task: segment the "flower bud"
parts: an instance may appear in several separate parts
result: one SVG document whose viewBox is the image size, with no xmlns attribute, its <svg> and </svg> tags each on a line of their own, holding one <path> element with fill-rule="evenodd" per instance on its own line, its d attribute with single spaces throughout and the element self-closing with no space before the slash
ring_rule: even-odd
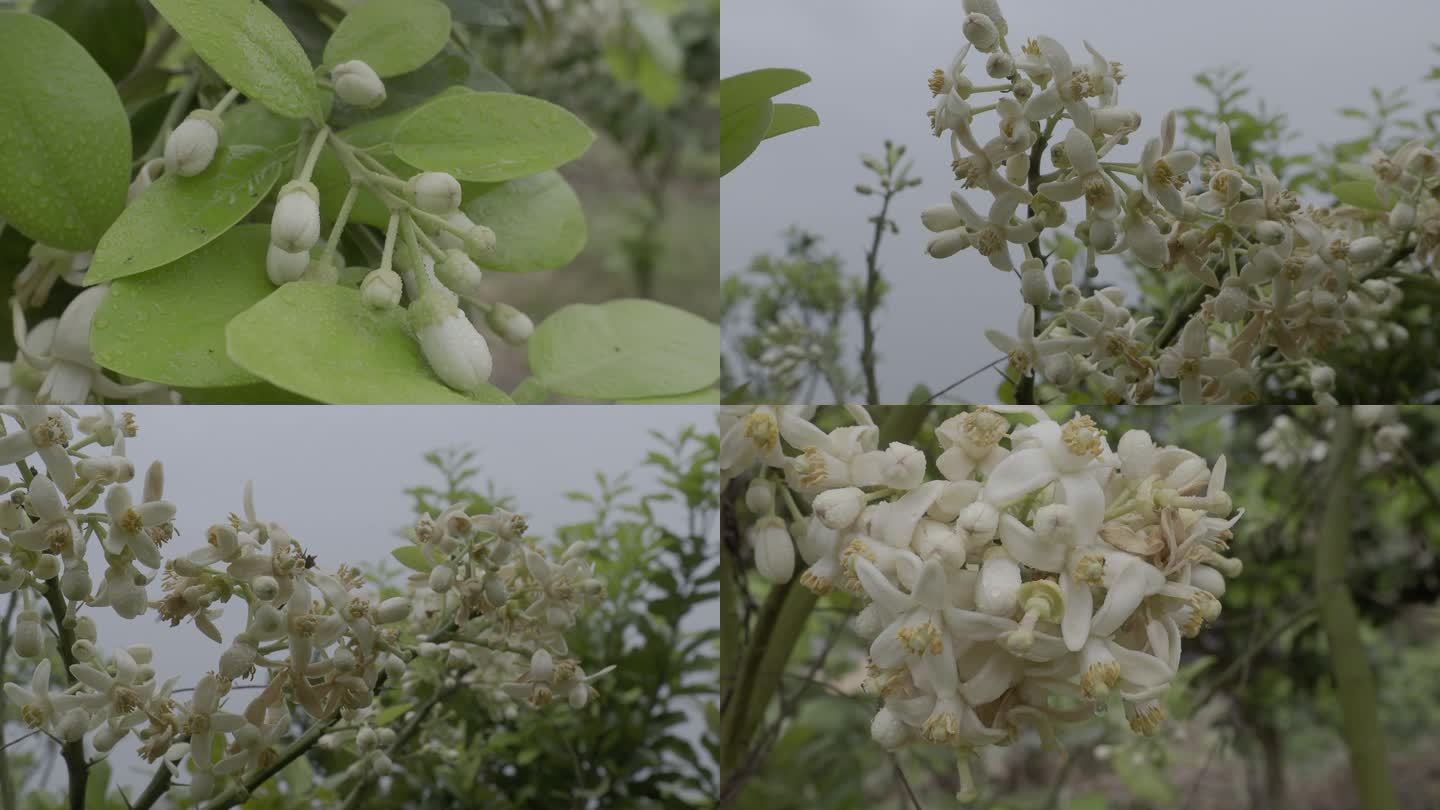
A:
<svg viewBox="0 0 1440 810">
<path fill-rule="evenodd" d="M 416 206 L 423 211 L 442 216 L 448 216 L 458 210 L 462 200 L 462 189 L 458 180 L 448 173 L 440 172 L 426 172 L 413 176 L 407 183 L 407 190 Z"/>
<path fill-rule="evenodd" d="M 985 552 L 975 596 L 978 609 L 983 612 L 998 616 L 1008 616 L 1014 613 L 1017 606 L 1021 579 L 1019 566 L 1001 546 L 993 546 Z"/>
<path fill-rule="evenodd" d="M 889 751 L 894 751 L 904 746 L 913 737 L 910 729 L 902 720 L 887 708 L 882 708 L 873 718 L 870 732 L 873 740 Z"/>
<path fill-rule="evenodd" d="M 1365 236 L 1354 240 L 1350 243 L 1348 255 L 1351 261 L 1363 264 L 1368 263 L 1380 258 L 1384 250 L 1383 242 L 1377 237 L 1371 236 Z"/>
<path fill-rule="evenodd" d="M 352 672 L 355 669 L 357 661 L 353 653 L 347 647 L 339 647 L 331 653 L 330 658 L 331 663 L 337 671 L 344 673 Z"/>
<path fill-rule="evenodd" d="M 1309 379 L 1312 389 L 1317 393 L 1329 393 L 1333 391 L 1336 376 L 1333 368 L 1323 365 L 1316 365 L 1310 370 Z"/>
<path fill-rule="evenodd" d="M 498 302 L 493 304 L 486 316 L 487 325 L 509 345 L 523 345 L 533 333 L 533 323 L 529 317 L 515 307 Z"/>
<path fill-rule="evenodd" d="M 962 228 L 957 228 L 936 235 L 929 240 L 926 247 L 927 254 L 936 259 L 942 259 L 947 258 L 970 246 L 971 242 L 968 232 Z"/>
<path fill-rule="evenodd" d="M 1255 234 L 1258 241 L 1267 245 L 1277 245 L 1284 241 L 1287 230 L 1283 225 L 1272 220 L 1262 220 L 1255 225 Z"/>
<path fill-rule="evenodd" d="M 30 610 L 20 611 L 15 630 L 13 646 L 15 653 L 23 658 L 39 658 L 44 652 L 44 637 L 38 612 Z"/>
<path fill-rule="evenodd" d="M 826 527 L 838 531 L 849 527 L 855 523 L 866 503 L 864 491 L 856 487 L 844 487 L 846 488 L 827 490 L 814 497 L 813 506 L 814 514 Z"/>
<path fill-rule="evenodd" d="M 84 707 L 76 707 L 64 713 L 56 724 L 56 735 L 63 742 L 73 742 L 81 739 L 89 728 L 90 718 L 89 712 Z M 128 732 L 124 729 L 115 729 L 107 724 L 96 736 L 94 748 L 99 752 L 107 751 Z M 104 740 L 99 739 L 103 736 Z"/>
<path fill-rule="evenodd" d="M 447 249 L 454 248 L 461 249 L 473 258 L 482 259 L 492 251 L 496 242 L 493 231 L 487 227 L 475 223 L 462 211 L 457 210 L 446 216 L 446 220 L 459 234 L 443 228 L 436 234 L 435 241 L 441 247 Z"/>
<path fill-rule="evenodd" d="M 270 242 L 288 253 L 304 253 L 309 251 L 319 239 L 321 224 L 319 208 L 319 192 L 313 184 L 307 181 L 291 181 L 282 188 L 272 217 Z M 309 259 L 307 255 L 304 263 L 308 265 Z M 302 265 L 297 273 L 305 270 Z"/>
<path fill-rule="evenodd" d="M 777 517 L 762 518 L 749 532 L 757 570 L 766 580 L 777 584 L 789 581 L 793 574 L 795 559 L 795 550 L 790 536 L 783 521 Z"/>
<path fill-rule="evenodd" d="M 76 638 L 94 641 L 98 638 L 97 627 L 93 618 L 88 615 L 81 615 L 76 621 L 73 631 Z"/>
<path fill-rule="evenodd" d="M 447 288 L 464 297 L 478 297 L 483 272 L 463 250 L 452 248 L 447 250 L 436 266 L 436 276 Z"/>
<path fill-rule="evenodd" d="M 1020 273 L 1022 298 L 1028 304 L 1039 307 L 1048 302 L 1050 295 L 1050 289 L 1043 264 L 1039 259 L 1029 259 L 1022 263 Z"/>
<path fill-rule="evenodd" d="M 402 620 L 409 616 L 412 608 L 410 600 L 405 597 L 394 597 L 383 600 L 374 614 L 377 622 L 381 624 L 387 624 Z"/>
<path fill-rule="evenodd" d="M 474 391 L 488 381 L 492 368 L 492 359 L 485 339 L 465 316 L 448 293 L 439 293 L 432 289 L 411 305 L 409 311 L 411 323 L 419 341 L 423 354 L 433 371 L 446 385 L 461 391 Z"/>
<path fill-rule="evenodd" d="M 1136 481 L 1149 474 L 1154 464 L 1155 448 L 1151 435 L 1143 430 L 1130 430 L 1121 436 L 1116 451 L 1120 459 L 1122 473 L 1126 478 Z"/>
<path fill-rule="evenodd" d="M 59 576 L 61 572 L 61 562 L 58 556 L 49 553 L 40 555 L 34 569 L 34 574 L 37 579 L 48 580 Z"/>
<path fill-rule="evenodd" d="M 994 22 L 986 15 L 978 13 L 967 14 L 962 26 L 962 32 L 966 39 L 977 49 L 983 52 L 989 52 L 997 46 L 999 39 L 999 32 Z"/>
<path fill-rule="evenodd" d="M 386 100 L 386 90 L 383 82 L 373 69 L 365 62 L 358 60 L 351 60 L 332 67 L 331 77 L 337 97 L 349 105 L 366 109 L 378 106 Z"/>
<path fill-rule="evenodd" d="M 212 162 L 218 147 L 223 126 L 218 116 L 207 110 L 195 110 L 168 136 L 164 152 L 164 165 L 166 172 L 185 177 L 192 177 L 205 171 Z"/>
<path fill-rule="evenodd" d="M 1057 289 L 1062 289 L 1072 284 L 1073 278 L 1073 265 L 1069 260 L 1063 259 L 1058 259 L 1052 263 L 1051 268 L 1052 278 Z"/>
<path fill-rule="evenodd" d="M 246 676 L 253 667 L 258 654 L 258 650 L 252 638 L 246 633 L 242 633 L 237 636 L 232 644 L 221 656 L 219 666 L 219 675 L 223 678 L 232 680 Z"/>
<path fill-rule="evenodd" d="M 1389 217 L 1390 227 L 1397 230 L 1407 229 L 1413 227 L 1416 219 L 1416 210 L 1414 205 L 1407 201 L 1400 201 L 1391 210 Z"/>
<path fill-rule="evenodd" d="M 438 593 L 443 593 L 449 590 L 453 586 L 455 575 L 454 571 L 449 565 L 441 565 L 435 567 L 430 573 L 428 582 L 430 589 Z"/>
<path fill-rule="evenodd" d="M 62 595 L 73 601 L 83 601 L 90 596 L 93 584 L 88 567 L 84 562 L 77 562 L 69 565 L 61 578 L 60 586 Z"/>
<path fill-rule="evenodd" d="M 774 513 L 775 498 L 773 485 L 763 477 L 756 477 L 750 481 L 745 494 L 745 502 L 749 510 L 756 515 L 768 515 Z"/>
<path fill-rule="evenodd" d="M 930 231 L 939 233 L 959 228 L 965 224 L 963 217 L 958 212 L 953 205 L 942 204 L 926 207 L 921 213 L 921 221 L 923 226 Z"/>
<path fill-rule="evenodd" d="M 254 578 L 251 582 L 251 588 L 257 598 L 263 601 L 268 602 L 272 601 L 279 595 L 279 585 L 277 581 L 273 576 L 263 575 Z"/>
<path fill-rule="evenodd" d="M 374 772 L 379 776 L 386 776 L 393 772 L 393 763 L 389 756 L 383 752 L 376 751 L 371 760 L 371 765 Z"/>
<path fill-rule="evenodd" d="M 152 184 L 162 176 L 165 168 L 165 161 L 160 158 L 154 158 L 143 164 L 130 185 L 127 194 L 127 205 L 131 203 L 137 198 Z"/>
<path fill-rule="evenodd" d="M 284 617 L 276 607 L 268 603 L 257 606 L 247 630 L 260 637 L 269 637 L 281 631 L 285 625 Z"/>
<path fill-rule="evenodd" d="M 273 243 L 268 246 L 266 264 L 267 276 L 271 282 L 277 286 L 300 280 L 309 266 L 311 258 L 308 249 L 295 252 L 290 252 Z"/>
<path fill-rule="evenodd" d="M 1012 56 L 1002 51 L 996 51 L 991 53 L 986 62 L 986 74 L 992 78 L 1001 79 L 1009 77 L 1015 73 L 1015 63 Z"/>
<path fill-rule="evenodd" d="M 361 284 L 360 290 L 362 300 L 366 306 L 376 309 L 390 309 L 399 306 L 404 286 L 401 277 L 393 270 L 374 269 L 367 274 Z"/>
<path fill-rule="evenodd" d="M 376 730 L 378 741 L 380 744 L 387 747 L 393 745 L 397 735 L 393 729 L 383 727 Z"/>
<path fill-rule="evenodd" d="M 72 654 L 77 660 L 83 662 L 93 660 L 97 654 L 97 649 L 92 641 L 83 639 L 79 639 L 73 643 L 71 648 Z"/>
</svg>

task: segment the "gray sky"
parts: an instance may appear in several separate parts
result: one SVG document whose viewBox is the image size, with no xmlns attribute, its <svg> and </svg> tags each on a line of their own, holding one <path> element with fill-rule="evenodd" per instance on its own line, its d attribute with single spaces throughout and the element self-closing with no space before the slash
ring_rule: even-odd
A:
<svg viewBox="0 0 1440 810">
<path fill-rule="evenodd" d="M 360 406 L 155 406 L 134 408 L 140 432 L 126 446 L 138 473 L 131 490 L 138 496 L 142 473 L 155 458 L 165 462 L 166 498 L 177 504 L 179 536 L 165 549 L 168 558 L 197 547 L 209 526 L 241 510 L 244 481 L 253 480 L 259 518 L 281 523 L 330 569 L 343 562 L 379 561 L 399 544 L 393 533 L 413 519 L 403 488 L 422 483 L 440 484 L 420 456 L 427 451 L 461 443 L 476 449 L 483 479 L 493 480 L 499 493 L 511 495 L 536 536 L 551 538 L 556 527 L 590 518 L 587 506 L 562 497 L 566 490 L 594 491 L 597 470 L 613 475 L 628 471 L 639 493 L 652 490 L 656 480 L 648 469 L 632 469 L 653 446 L 647 430 L 671 434 L 690 424 L 713 431 L 712 406 L 549 406 L 502 408 L 433 405 L 412 407 Z M 107 609 L 95 609 L 103 649 L 141 642 L 153 645 L 161 681 L 176 673 L 185 687 L 216 666 L 222 649 L 188 623 L 172 629 L 152 614 L 126 622 Z M 133 738 L 117 747 L 112 759 L 121 780 L 132 784 L 146 780 L 154 770 L 133 754 Z M 222 628 L 233 634 L 244 620 L 244 610 L 228 610 Z M 63 780 L 63 766 L 57 765 L 51 781 Z M 159 582 L 151 584 L 152 599 L 159 594 Z"/>
<path fill-rule="evenodd" d="M 812 83 L 777 98 L 814 106 L 823 124 L 762 143 L 748 161 L 725 177 L 722 186 L 722 273 L 741 271 L 755 253 L 781 251 L 780 231 L 793 222 L 821 234 L 829 251 L 841 253 L 850 272 L 863 273 L 863 256 L 878 198 L 856 196 L 852 186 L 870 178 L 856 158 L 860 152 L 878 154 L 885 137 L 907 145 L 924 185 L 904 192 L 891 207 L 902 232 L 888 238 L 881 257 L 893 292 L 879 317 L 880 391 L 885 402 L 901 401 L 916 382 L 939 388 L 999 356 L 982 335 L 987 327 L 1013 332 L 1020 309 L 1018 280 L 991 268 L 971 250 L 941 262 L 924 255 L 927 234 L 917 221 L 922 208 L 947 201 L 954 184 L 948 145 L 930 136 L 925 113 L 932 101 L 925 82 L 933 68 L 946 67 L 962 44 L 960 0 L 727 0 L 722 27 L 722 76 L 763 67 L 795 67 L 812 75 Z M 1120 103 L 1136 108 L 1145 119 L 1139 136 L 1115 158 L 1134 161 L 1167 110 L 1206 103 L 1191 77 L 1201 70 L 1229 64 L 1250 68 L 1250 82 L 1275 111 L 1286 113 L 1302 144 L 1339 141 L 1359 134 L 1356 123 L 1338 117 L 1338 106 L 1369 107 L 1368 88 L 1412 86 L 1411 98 L 1436 103 L 1436 86 L 1417 82 L 1440 59 L 1428 46 L 1440 38 L 1440 4 L 1401 0 L 1372 0 L 1362 3 L 1325 0 L 1215 0 L 1205 3 L 1044 0 L 1001 0 L 1013 42 L 1044 33 L 1060 40 L 1078 61 L 1085 40 L 1126 68 Z M 975 400 L 992 399 L 1000 376 L 988 371 L 954 393 Z M 983 80 L 983 58 L 970 58 L 967 75 Z M 1124 270 L 1102 265 L 1102 280 L 1124 281 Z M 992 116 L 976 118 L 982 129 L 995 126 Z"/>
</svg>

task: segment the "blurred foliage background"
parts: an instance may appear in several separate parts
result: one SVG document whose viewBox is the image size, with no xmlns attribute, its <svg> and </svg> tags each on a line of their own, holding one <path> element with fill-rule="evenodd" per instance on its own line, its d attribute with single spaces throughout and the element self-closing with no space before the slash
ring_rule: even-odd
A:
<svg viewBox="0 0 1440 810">
<path fill-rule="evenodd" d="M 1186 644 L 1179 677 L 1167 700 L 1168 722 L 1152 738 L 1133 735 L 1118 709 L 1061 734 L 1064 751 L 1045 751 L 1031 730 L 1014 746 L 990 749 L 984 758 L 983 799 L 969 807 L 990 810 L 1238 810 L 1339 810 L 1360 807 L 1350 773 L 1325 635 L 1318 626 L 1313 561 L 1325 503 L 1327 419 L 1313 407 L 1229 409 L 1208 405 L 1161 408 L 1085 408 L 1115 440 L 1128 429 L 1148 429 L 1158 442 L 1181 445 L 1212 460 L 1224 453 L 1228 460 L 1227 490 L 1245 515 L 1236 526 L 1232 552 L 1244 562 L 1244 573 L 1230 581 L 1219 620 Z M 1401 451 L 1388 455 L 1362 443 L 1354 488 L 1347 584 L 1359 612 L 1368 661 L 1375 674 L 1379 716 L 1399 809 L 1430 810 L 1440 806 L 1440 407 L 1401 407 L 1398 413 L 1411 434 Z M 879 704 L 860 690 L 867 648 L 847 625 L 860 602 L 839 591 L 818 601 L 792 651 L 780 686 L 755 738 L 767 746 L 732 807 L 931 810 L 956 806 L 954 753 L 934 746 L 908 748 L 892 756 L 870 739 L 869 724 Z M 958 409 L 909 406 L 870 409 L 887 436 L 938 453 L 934 427 Z M 734 533 L 747 525 L 741 480 L 728 486 L 721 517 L 724 551 L 752 571 Z M 757 575 L 741 575 L 739 594 L 754 607 L 765 601 L 769 588 Z M 816 421 L 850 424 L 840 409 L 824 409 Z"/>
<path fill-rule="evenodd" d="M 580 196 L 590 235 L 584 252 L 567 267 L 521 278 L 488 272 L 486 284 L 538 322 L 567 303 L 603 301 L 621 297 L 651 298 L 718 321 L 720 314 L 716 277 L 719 258 L 718 96 L 720 0 L 447 0 L 456 27 L 446 50 L 422 68 L 387 81 L 388 108 L 399 109 L 457 83 L 481 90 L 507 89 L 548 99 L 578 114 L 600 136 L 585 156 L 561 171 Z M 317 61 L 334 23 L 355 0 L 265 0 Z M 8 291 L 28 259 L 29 241 L 12 228 L 0 233 L 0 278 L 7 302 L 0 319 L 0 360 L 15 356 Z M 163 64 L 158 87 L 151 81 L 119 84 L 142 151 L 165 113 Z M 0 0 L 0 8 L 20 8 L 55 15 L 69 28 L 84 24 L 84 0 Z M 525 376 L 525 350 L 495 342 L 497 384 L 508 387 Z M 78 290 L 59 284 L 44 309 L 28 313 L 31 325 L 58 314 Z M 95 51 L 115 45 L 124 33 L 76 29 L 71 32 Z M 103 0 L 140 3 L 150 19 L 154 13 L 145 0 Z"/>
</svg>

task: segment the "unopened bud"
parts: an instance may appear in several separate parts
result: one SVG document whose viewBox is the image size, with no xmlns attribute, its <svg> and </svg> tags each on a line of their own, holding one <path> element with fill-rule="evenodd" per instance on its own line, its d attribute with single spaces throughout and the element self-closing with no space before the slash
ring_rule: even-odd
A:
<svg viewBox="0 0 1440 810">
<path fill-rule="evenodd" d="M 977 13 L 967 14 L 962 27 L 962 32 L 966 39 L 977 49 L 983 52 L 989 52 L 995 48 L 999 40 L 999 32 L 995 24 L 988 15 Z"/>
<path fill-rule="evenodd" d="M 441 216 L 447 216 L 457 211 L 462 201 L 462 189 L 458 180 L 448 173 L 440 172 L 426 172 L 413 176 L 407 183 L 407 189 L 416 206 L 424 211 Z"/>
<path fill-rule="evenodd" d="M 195 176 L 203 172 L 212 162 L 218 147 L 223 126 L 218 116 L 207 110 L 195 110 L 168 137 L 165 148 L 165 171 L 185 177 Z"/>
<path fill-rule="evenodd" d="M 409 307 L 410 320 L 427 362 L 440 380 L 451 387 L 461 391 L 474 391 L 488 381 L 492 368 L 492 359 L 485 339 L 458 307 L 449 293 L 440 294 L 432 289 Z"/>
<path fill-rule="evenodd" d="M 314 184 L 307 181 L 291 181 L 282 188 L 272 217 L 270 242 L 290 254 L 308 252 L 319 239 L 321 224 L 319 206 L 319 193 Z M 307 266 L 309 261 L 308 255 L 304 261 Z M 298 271 L 303 272 L 304 266 Z"/>
<path fill-rule="evenodd" d="M 358 60 L 353 60 L 337 64 L 330 72 L 336 95 L 347 104 L 361 108 L 372 108 L 384 103 L 386 96 L 386 90 L 383 82 L 373 69 L 365 62 Z"/>
<path fill-rule="evenodd" d="M 451 248 L 446 251 L 436 266 L 436 276 L 446 287 L 464 297 L 478 297 L 483 273 L 467 253 L 459 249 Z"/>
<path fill-rule="evenodd" d="M 430 573 L 428 582 L 430 589 L 438 593 L 443 593 L 449 590 L 454 582 L 454 571 L 449 565 L 441 565 L 434 568 Z"/>
<path fill-rule="evenodd" d="M 530 337 L 534 329 L 533 323 L 527 315 L 514 307 L 497 301 L 486 314 L 487 325 L 507 343 L 513 345 L 523 345 Z"/>
<path fill-rule="evenodd" d="M 404 286 L 403 279 L 393 270 L 376 269 L 369 272 L 362 281 L 360 289 L 362 301 L 365 305 L 374 309 L 390 309 L 399 306 Z"/>
</svg>

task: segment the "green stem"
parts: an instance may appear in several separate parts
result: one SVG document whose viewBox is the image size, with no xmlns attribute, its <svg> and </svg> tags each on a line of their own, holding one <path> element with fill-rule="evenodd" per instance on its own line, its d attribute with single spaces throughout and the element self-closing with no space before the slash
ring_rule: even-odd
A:
<svg viewBox="0 0 1440 810">
<path fill-rule="evenodd" d="M 335 254 L 341 235 L 350 215 L 358 194 L 358 185 L 351 183 L 334 223 L 323 254 L 327 259 Z"/>
<path fill-rule="evenodd" d="M 1351 498 L 1357 483 L 1355 474 L 1358 440 L 1352 409 L 1343 407 L 1337 411 L 1332 439 L 1329 491 L 1314 563 L 1314 588 L 1319 601 L 1319 620 L 1327 639 L 1332 672 L 1342 712 L 1342 731 L 1363 810 L 1395 810 L 1398 806 L 1389 774 L 1386 740 L 1379 725 L 1374 677 L 1368 662 L 1368 652 L 1360 632 L 1360 621 L 1345 579 L 1351 532 Z"/>
<path fill-rule="evenodd" d="M 328 138 L 330 131 L 328 127 L 322 127 L 313 142 L 297 179 L 301 182 L 308 182 Z"/>
<path fill-rule="evenodd" d="M 67 686 L 74 686 L 75 679 L 69 668 L 77 663 L 73 655 L 74 635 L 72 627 L 67 627 L 67 609 L 64 598 L 61 594 L 58 577 L 46 581 L 45 596 L 56 624 L 59 653 L 63 662 L 64 678 Z M 86 792 L 88 782 L 89 768 L 82 739 L 62 744 L 62 757 L 66 765 L 68 776 L 69 810 L 85 810 Z"/>
</svg>

